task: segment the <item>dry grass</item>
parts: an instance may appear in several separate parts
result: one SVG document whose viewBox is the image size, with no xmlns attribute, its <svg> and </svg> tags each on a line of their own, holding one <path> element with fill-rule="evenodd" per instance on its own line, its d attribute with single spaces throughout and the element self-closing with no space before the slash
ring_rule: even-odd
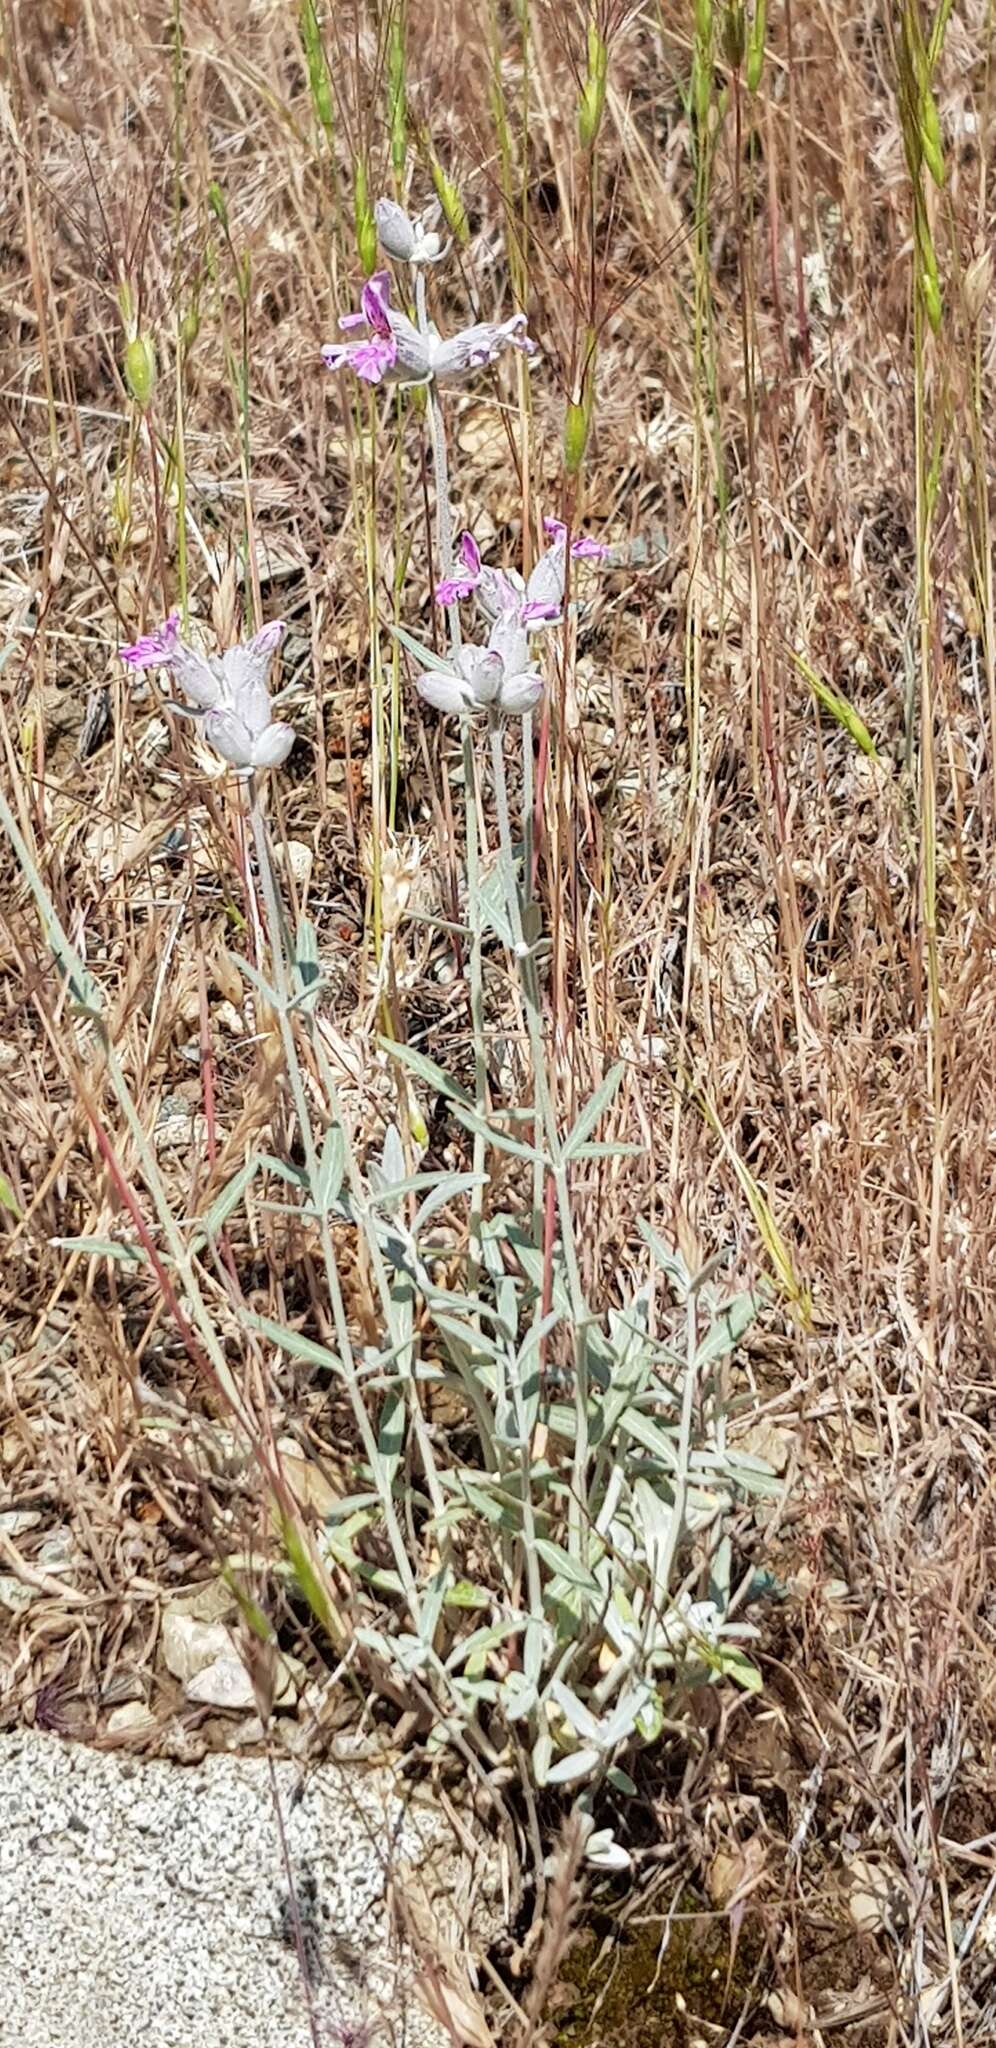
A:
<svg viewBox="0 0 996 2048">
<path fill-rule="evenodd" d="M 504 312 L 519 279 L 545 356 L 527 384 L 507 369 L 459 402 L 457 500 L 480 537 L 513 548 L 523 512 L 573 511 L 614 544 L 649 538 L 648 560 L 588 586 L 578 649 L 561 654 L 539 885 L 552 944 L 548 1018 L 565 1121 L 613 1055 L 628 1062 L 612 1133 L 641 1143 L 642 1158 L 593 1166 L 575 1209 L 589 1288 L 599 1302 L 644 1268 L 636 1217 L 746 1274 L 771 1270 L 770 1212 L 789 1264 L 728 1392 L 755 1447 L 776 1440 L 791 1481 L 763 1560 L 789 1589 L 765 1637 L 765 1695 L 710 1724 L 662 1799 L 647 1859 L 703 1878 L 720 1847 L 761 1839 L 764 1868 L 745 1905 L 764 1927 L 787 2040 L 993 2041 L 993 1504 L 996 631 L 989 522 L 993 292 L 974 259 L 992 245 L 993 28 L 982 0 L 955 7 L 938 76 L 947 186 L 927 194 L 946 301 L 941 331 L 913 333 L 911 195 L 894 90 L 899 7 L 773 4 L 761 91 L 713 93 L 714 147 L 698 188 L 686 92 L 693 41 L 692 6 L 611 14 L 609 87 L 593 201 L 572 127 L 584 23 L 567 0 L 532 0 L 527 137 L 516 10 L 497 13 L 514 212 L 503 198 L 487 8 L 409 0 L 411 126 L 456 178 L 475 233 L 449 290 Z M 364 153 L 374 193 L 386 187 L 385 9 L 340 8 L 325 29 L 336 98 L 333 150 L 316 128 L 293 10 L 275 0 L 180 0 L 183 95 L 168 10 L 104 0 L 5 1 L 0 333 L 4 782 L 66 927 L 105 992 L 117 1050 L 181 1216 L 202 1214 L 255 1140 L 275 1149 L 288 1121 L 273 1049 L 227 952 L 245 945 L 246 902 L 235 814 L 190 741 L 125 684 L 114 649 L 176 596 L 176 323 L 194 305 L 201 324 L 182 365 L 188 575 L 193 610 L 228 638 L 240 616 L 247 502 L 263 611 L 289 620 L 284 662 L 301 736 L 275 800 L 335 991 L 332 1046 L 363 1134 L 378 1140 L 395 1099 L 378 1053 L 370 873 L 393 846 L 372 757 L 363 522 L 371 456 L 362 417 L 316 361 L 357 281 L 349 166 Z M 122 1269 L 52 1248 L 53 1236 L 113 1233 L 142 1174 L 13 868 L 6 871 L 2 994 L 3 1496 L 39 1519 L 1 1538 L 6 1714 L 100 1735 L 108 1707 L 140 1683 L 165 1719 L 169 1692 L 148 1674 L 161 1600 L 224 1540 L 267 1552 L 270 1514 L 254 1471 L 224 1462 L 203 1420 L 218 1412 L 160 1291 Z M 308 1230 L 257 1208 L 235 1217 L 211 1272 L 219 1329 L 247 1394 L 335 1485 L 351 1443 L 326 1391 L 243 1340 L 229 1301 L 326 1330 Z M 404 693 L 395 832 L 423 846 L 414 902 L 451 915 L 457 886 L 445 823 L 460 794 L 451 744 Z M 413 626 L 427 581 L 424 448 L 387 401 L 377 480 L 378 602 L 388 617 L 397 574 Z M 393 939 L 390 1010 L 409 1038 L 468 1066 L 467 997 L 440 935 L 413 923 Z M 591 324 L 599 330 L 593 432 L 578 503 L 560 468 L 560 432 Z M 159 382 L 144 421 L 123 383 L 122 283 L 157 348 Z M 847 1931 L 847 1870 L 857 1852 L 887 1870 L 900 1902 L 871 1933 Z M 875 743 L 873 758 L 817 706 L 793 654 L 854 707 Z M 917 523 L 916 366 L 937 484 L 929 534 Z M 518 1024 L 497 978 L 488 1022 L 515 1063 Z M 241 470 L 236 373 L 246 338 L 248 486 Z M 363 1330 L 377 1313 L 359 1265 L 349 1311 Z M 806 2031 L 823 1972 L 826 2034 Z M 208 203 L 212 180 L 225 192 L 228 235 Z M 249 259 L 245 336 L 235 265 Z"/>
</svg>

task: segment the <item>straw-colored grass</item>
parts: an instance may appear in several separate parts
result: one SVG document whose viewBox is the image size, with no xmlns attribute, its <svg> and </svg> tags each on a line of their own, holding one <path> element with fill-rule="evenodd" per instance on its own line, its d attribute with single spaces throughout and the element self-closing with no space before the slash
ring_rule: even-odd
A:
<svg viewBox="0 0 996 2048">
<path fill-rule="evenodd" d="M 361 1150 L 431 1111 L 430 1159 L 465 1166 L 471 1141 L 378 1050 L 380 1033 L 421 1048 L 475 1086 L 464 958 L 434 923 L 464 915 L 450 823 L 464 805 L 459 745 L 421 712 L 385 623 L 428 632 L 430 455 L 417 408 L 328 379 L 317 356 L 362 277 L 353 224 L 358 164 L 372 199 L 403 172 L 418 203 L 444 173 L 466 208 L 470 236 L 434 287 L 443 314 L 525 305 L 542 360 L 507 360 L 449 406 L 455 504 L 483 544 L 515 561 L 547 512 L 602 535 L 628 562 L 582 581 L 579 631 L 558 641 L 537 861 L 549 1064 L 564 1129 L 615 1058 L 626 1068 L 604 1135 L 641 1149 L 579 1169 L 572 1200 L 585 1291 L 603 1309 L 648 1274 L 641 1216 L 696 1269 L 716 1253 L 739 1285 L 767 1280 L 766 1304 L 723 1389 L 731 1435 L 785 1472 L 785 1500 L 737 1527 L 745 1563 L 771 1572 L 756 1700 L 712 1693 L 693 1739 L 675 1744 L 637 1860 L 669 1876 L 651 1911 L 757 1841 L 743 1908 L 767 1955 L 740 2039 L 982 2044 L 996 2038 L 992 1437 L 996 1172 L 996 623 L 992 593 L 993 21 L 984 0 L 959 0 L 937 39 L 919 0 L 770 0 L 763 68 L 732 70 L 722 5 L 598 6 L 609 61 L 597 148 L 585 150 L 575 120 L 588 53 L 583 9 L 564 0 L 315 6 L 312 19 L 278 0 L 3 1 L 0 281 L 0 781 L 68 937 L 100 987 L 111 1041 L 177 1218 L 203 1217 L 254 1146 L 278 1155 L 293 1121 L 277 1030 L 231 956 L 253 957 L 239 817 L 197 743 L 124 675 L 115 650 L 178 601 L 225 645 L 253 616 L 288 620 L 282 670 L 300 739 L 270 798 L 284 889 L 312 919 L 329 985 L 326 1044 Z M 257 1590 L 289 1644 L 310 1631 L 273 1579 L 273 1488 L 223 1434 L 224 1401 L 161 1284 L 51 1240 L 128 1234 L 151 1213 L 140 1152 L 108 1086 L 92 1022 L 69 1002 L 18 869 L 4 861 L 0 1049 L 0 1235 L 4 1241 L 0 1501 L 37 1519 L 0 1525 L 2 1714 L 103 1738 L 108 1710 L 141 1683 L 175 1747 L 191 1740 L 151 1662 L 162 1601 L 225 1546 L 258 1559 Z M 249 1195 L 201 1265 L 224 1360 L 264 1428 L 271 1481 L 290 1437 L 308 1461 L 277 1485 L 285 1513 L 352 1484 L 355 1437 L 344 1403 L 297 1363 L 243 1337 L 237 1306 L 329 1339 L 317 1229 Z M 528 1066 L 521 1006 L 495 963 L 484 979 L 491 1085 L 517 1095 Z M 375 1281 L 343 1230 L 346 1312 L 361 1344 L 378 1334 Z M 856 1933 L 848 1908 L 856 1857 L 887 1872 L 897 1903 Z M 129 321 L 156 356 L 149 392 L 126 367 Z"/>
</svg>

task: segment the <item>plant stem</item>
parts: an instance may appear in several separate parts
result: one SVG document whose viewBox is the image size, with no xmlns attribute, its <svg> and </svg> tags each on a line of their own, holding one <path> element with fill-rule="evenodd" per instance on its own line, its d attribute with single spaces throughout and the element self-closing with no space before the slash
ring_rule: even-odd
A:
<svg viewBox="0 0 996 2048">
<path fill-rule="evenodd" d="M 503 728 L 497 717 L 491 721 L 490 739 L 505 900 L 527 1020 L 534 1071 L 535 1094 L 551 1176 L 556 1195 L 575 1344 L 575 1446 L 573 1478 L 569 1509 L 569 1533 L 573 1555 L 581 1557 L 587 1508 L 588 1420 L 587 1310 L 583 1295 L 572 1216 L 566 1164 L 562 1153 L 546 1071 L 539 984 L 534 956 L 525 941 L 515 870 L 504 759 Z"/>
<path fill-rule="evenodd" d="M 487 1068 L 484 1035 L 483 968 L 483 927 L 480 884 L 480 824 L 474 752 L 470 720 L 462 719 L 462 759 L 465 800 L 467 915 L 471 933 L 470 972 L 470 1003 L 474 1056 L 475 1111 L 480 1122 L 487 1115 Z M 445 426 L 435 386 L 429 383 L 427 412 L 435 481 L 437 581 L 450 576 L 453 568 L 453 536 Z M 482 1131 L 474 1132 L 472 1169 L 476 1177 L 470 1213 L 470 1288 L 473 1292 L 481 1261 L 482 1196 L 486 1143 Z M 420 268 L 416 274 L 416 311 L 420 332 L 428 331 L 424 273 Z M 445 607 L 450 650 L 456 653 L 461 639 L 458 605 Z"/>
</svg>

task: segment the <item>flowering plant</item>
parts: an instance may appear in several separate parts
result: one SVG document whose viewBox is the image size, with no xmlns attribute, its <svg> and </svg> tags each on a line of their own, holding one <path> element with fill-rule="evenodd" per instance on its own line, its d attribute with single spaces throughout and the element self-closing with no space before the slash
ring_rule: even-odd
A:
<svg viewBox="0 0 996 2048">
<path fill-rule="evenodd" d="M 173 675 L 193 705 L 172 705 L 184 715 L 203 719 L 203 733 L 220 757 L 244 776 L 282 764 L 290 752 L 296 735 L 289 724 L 271 718 L 268 678 L 273 656 L 285 629 L 282 621 L 272 621 L 247 641 L 212 657 L 200 654 L 179 636 L 179 614 L 175 610 L 158 629 L 119 650 L 122 660 L 135 671 L 158 666 Z"/>
</svg>

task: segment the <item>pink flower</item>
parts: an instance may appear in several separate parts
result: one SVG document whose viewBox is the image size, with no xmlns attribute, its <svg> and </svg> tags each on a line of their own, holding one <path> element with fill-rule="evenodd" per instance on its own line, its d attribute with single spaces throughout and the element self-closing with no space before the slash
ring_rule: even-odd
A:
<svg viewBox="0 0 996 2048">
<path fill-rule="evenodd" d="M 179 637 L 179 614 L 174 611 L 159 629 L 120 650 L 121 658 L 135 670 L 162 666 L 174 677 L 197 709 L 186 715 L 203 718 L 205 735 L 218 753 L 243 775 L 280 764 L 290 752 L 295 736 L 292 726 L 271 719 L 268 679 L 272 658 L 285 629 L 282 621 L 272 621 L 248 641 L 214 656 L 202 656 Z"/>
<path fill-rule="evenodd" d="M 371 385 L 385 380 L 423 384 L 433 378 L 443 382 L 458 382 L 479 368 L 494 362 L 507 345 L 531 354 L 536 346 L 524 332 L 526 315 L 520 312 L 501 323 L 480 322 L 445 339 L 429 323 L 423 332 L 405 315 L 389 305 L 390 281 L 387 271 L 374 273 L 363 289 L 360 312 L 341 317 L 339 325 L 346 331 L 365 326 L 370 331 L 361 342 L 325 345 L 320 353 L 327 368 L 334 371 L 347 366 Z"/>
<path fill-rule="evenodd" d="M 416 688 L 426 701 L 442 712 L 475 712 L 486 709 L 491 717 L 523 715 L 532 710 L 540 699 L 544 686 L 542 676 L 530 663 L 527 633 L 509 614 L 495 621 L 486 646 L 465 643 L 454 652 L 451 662 L 437 661 L 432 668 L 416 676 Z"/>
<path fill-rule="evenodd" d="M 521 625 L 535 629 L 557 622 L 562 617 L 566 574 L 566 524 L 548 517 L 543 524 L 551 544 L 537 561 L 526 583 L 515 570 L 497 571 L 483 564 L 473 536 L 463 533 L 458 552 L 465 571 L 442 581 L 436 591 L 437 601 L 444 606 L 474 592 L 485 615 L 493 620 L 511 614 Z M 584 535 L 573 542 L 570 549 L 571 558 L 604 561 L 610 553 L 606 544 Z"/>
<path fill-rule="evenodd" d="M 464 574 L 456 574 L 440 580 L 436 588 L 436 601 L 444 607 L 470 595 L 477 586 L 480 579 L 482 567 L 480 552 L 471 534 L 465 531 L 461 537 L 458 552 L 460 559 L 464 565 Z"/>
<path fill-rule="evenodd" d="M 390 280 L 386 270 L 375 273 L 365 284 L 361 296 L 361 310 L 341 317 L 339 323 L 341 330 L 348 331 L 365 326 L 371 331 L 365 339 L 354 343 L 325 345 L 321 353 L 326 367 L 333 370 L 348 366 L 364 381 L 374 385 L 395 369 L 398 356 L 398 342 L 392 330 L 392 318 L 389 307 Z"/>
</svg>

